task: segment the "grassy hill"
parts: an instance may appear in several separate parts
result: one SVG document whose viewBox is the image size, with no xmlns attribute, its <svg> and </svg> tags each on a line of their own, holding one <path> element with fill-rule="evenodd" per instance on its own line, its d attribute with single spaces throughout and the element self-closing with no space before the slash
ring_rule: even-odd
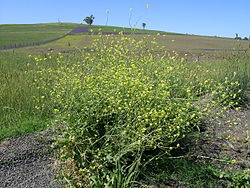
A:
<svg viewBox="0 0 250 188">
<path fill-rule="evenodd" d="M 109 26 L 89 26 L 84 24 L 68 23 L 45 23 L 43 24 L 6 24 L 0 25 L 0 47 L 3 46 L 8 46 L 22 44 L 31 44 L 35 42 L 45 41 L 54 38 L 59 37 L 68 33 L 73 29 L 77 27 L 89 27 L 93 28 L 97 28 L 92 30 L 97 33 L 99 28 L 102 28 L 102 32 L 114 32 L 114 30 L 117 32 L 123 31 L 124 32 L 132 32 L 130 28 L 126 28 Z M 157 33 L 160 31 L 142 30 L 133 31 L 133 32 L 140 33 Z"/>
<path fill-rule="evenodd" d="M 44 41 L 53 38 L 61 36 L 69 32 L 79 24 L 67 23 L 52 23 L 50 24 L 8 24 L 0 25 L 0 46 L 8 46 L 22 44 L 30 44 L 36 42 Z"/>
<path fill-rule="evenodd" d="M 91 42 L 98 36 L 94 36 L 99 32 L 106 33 L 117 33 L 121 32 L 129 34 L 141 34 L 132 36 L 139 40 L 146 37 L 150 40 L 154 38 L 160 44 L 158 45 L 166 46 L 167 49 L 174 50 L 188 51 L 192 50 L 217 49 L 223 49 L 227 50 L 232 49 L 250 49 L 250 41 L 237 41 L 230 38 L 224 38 L 204 36 L 182 34 L 151 30 L 134 29 L 121 27 L 94 25 L 88 26 L 90 25 L 71 23 L 47 23 L 45 24 L 10 24 L 0 25 L 0 46 L 10 46 L 22 44 L 30 44 L 34 43 L 48 40 L 62 36 L 70 32 L 75 28 L 84 27 L 83 32 L 71 33 L 75 35 L 67 36 L 59 40 L 51 42 L 50 43 L 34 47 L 31 47 L 23 49 L 21 51 L 25 50 L 32 51 L 40 51 L 44 49 L 53 48 L 59 51 L 64 50 L 69 50 L 77 48 L 80 49 L 87 48 L 91 47 Z M 92 31 L 92 35 L 90 35 L 90 31 Z M 148 35 L 153 35 L 149 37 Z"/>
</svg>

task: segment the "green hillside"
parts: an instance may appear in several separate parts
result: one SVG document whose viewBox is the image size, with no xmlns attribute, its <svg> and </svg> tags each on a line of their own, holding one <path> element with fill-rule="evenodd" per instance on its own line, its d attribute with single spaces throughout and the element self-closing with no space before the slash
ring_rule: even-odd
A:
<svg viewBox="0 0 250 188">
<path fill-rule="evenodd" d="M 48 40 L 62 36 L 70 32 L 73 34 L 60 39 L 46 44 L 18 49 L 20 51 L 28 51 L 29 53 L 39 51 L 43 51 L 52 48 L 58 51 L 66 50 L 90 48 L 92 47 L 93 40 L 97 38 L 97 34 L 101 32 L 105 34 L 114 33 L 112 34 L 117 34 L 122 31 L 123 33 L 128 34 L 138 40 L 145 39 L 149 41 L 153 39 L 157 41 L 159 45 L 164 46 L 169 50 L 196 51 L 207 49 L 232 50 L 237 49 L 241 50 L 250 49 L 250 41 L 236 40 L 229 38 L 225 38 L 206 36 L 191 35 L 152 30 L 134 29 L 122 27 L 108 26 L 79 24 L 75 23 L 48 23 L 44 24 L 10 24 L 0 25 L 0 47 L 9 46 L 31 44 Z M 74 32 L 76 28 L 79 31 Z"/>
<path fill-rule="evenodd" d="M 59 37 L 69 32 L 75 27 L 80 24 L 66 23 L 53 23 L 49 24 L 6 24 L 0 25 L 0 46 L 9 46 L 21 44 L 31 44 L 35 42 L 38 42 L 48 40 L 54 38 Z"/>
<path fill-rule="evenodd" d="M 147 30 L 139 30 L 133 31 L 129 28 L 118 27 L 108 26 L 96 26 L 98 25 L 89 26 L 84 24 L 68 23 L 47 23 L 43 24 L 6 24 L 0 25 L 0 47 L 3 46 L 9 46 L 23 44 L 31 44 L 37 42 L 45 41 L 54 38 L 59 37 L 68 33 L 73 29 L 77 27 L 89 27 L 93 28 L 94 27 L 93 32 L 98 32 L 100 27 L 101 29 L 102 27 L 102 32 L 117 32 L 124 31 L 122 32 L 149 33 L 159 33 L 159 31 Z"/>
</svg>

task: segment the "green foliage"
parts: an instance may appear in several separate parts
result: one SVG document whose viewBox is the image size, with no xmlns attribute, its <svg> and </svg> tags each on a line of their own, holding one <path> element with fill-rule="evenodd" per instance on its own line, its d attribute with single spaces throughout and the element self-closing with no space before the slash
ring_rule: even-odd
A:
<svg viewBox="0 0 250 188">
<path fill-rule="evenodd" d="M 165 185 L 169 185 L 172 187 L 183 187 L 198 188 L 202 187 L 206 188 L 211 187 L 216 187 L 222 183 L 221 179 L 213 174 L 219 170 L 212 165 L 208 163 L 203 163 L 184 158 L 176 159 L 170 159 L 166 156 L 159 159 L 155 160 L 150 164 L 143 169 L 140 177 L 147 186 L 154 185 L 160 187 Z"/>
<path fill-rule="evenodd" d="M 249 187 L 250 181 L 250 177 L 249 170 L 245 170 L 242 172 L 229 172 L 222 170 L 215 166 L 207 162 L 199 162 L 191 159 L 185 158 L 180 158 L 172 159 L 165 156 L 153 161 L 153 162 L 143 168 L 140 177 L 146 185 L 155 185 L 160 186 L 171 183 L 169 184 L 174 187 L 179 187 L 183 186 L 192 188 L 209 187 L 215 187 L 222 186 L 229 187 L 244 188 Z"/>
<path fill-rule="evenodd" d="M 229 184 L 231 187 L 240 188 L 250 187 L 250 174 L 248 169 L 248 172 L 246 171 L 242 173 L 236 172 L 238 173 L 235 173 L 230 176 L 231 178 L 232 183 Z"/>
<path fill-rule="evenodd" d="M 46 129 L 47 125 L 46 127 L 47 120 L 37 116 L 30 116 L 26 117 L 20 117 L 23 119 L 19 120 L 12 120 L 13 124 L 12 124 L 1 129 L 0 134 L 0 141 L 1 141 L 6 138 L 23 135 L 28 133 L 32 133 L 38 131 L 40 131 Z M 13 116 L 11 117 L 14 118 L 15 116 L 14 112 L 13 114 L 9 114 Z"/>
<path fill-rule="evenodd" d="M 211 171 L 213 174 L 213 175 L 223 180 L 227 181 L 227 183 L 228 187 L 237 188 L 245 188 L 250 186 L 250 176 L 249 169 L 242 172 L 235 172 L 231 173 L 218 169 L 214 169 Z"/>
<path fill-rule="evenodd" d="M 131 165 L 127 167 L 123 166 L 122 167 L 118 158 L 118 161 L 116 161 L 116 165 L 113 172 L 110 177 L 110 174 L 107 169 L 106 173 L 100 173 L 96 172 L 97 176 L 92 176 L 92 180 L 93 182 L 92 187 L 101 188 L 105 187 L 106 188 L 122 188 L 133 187 L 138 183 L 135 181 L 139 173 L 138 172 L 139 161 L 134 161 Z M 100 174 L 102 174 L 102 175 L 100 178 Z"/>
</svg>

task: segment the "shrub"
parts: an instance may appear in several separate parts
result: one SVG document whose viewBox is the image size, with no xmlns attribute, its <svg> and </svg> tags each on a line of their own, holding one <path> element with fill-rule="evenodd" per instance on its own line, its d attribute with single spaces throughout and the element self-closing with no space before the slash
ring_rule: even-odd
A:
<svg viewBox="0 0 250 188">
<path fill-rule="evenodd" d="M 38 83 L 41 91 L 46 93 L 43 98 L 48 98 L 41 108 L 51 107 L 55 116 L 54 125 L 58 132 L 56 145 L 60 147 L 59 157 L 63 167 L 61 173 L 62 177 L 67 180 L 70 185 L 74 187 L 92 186 L 97 187 L 113 186 L 117 187 L 132 186 L 138 174 L 139 168 L 151 160 L 145 154 L 149 152 L 156 155 L 168 154 L 175 148 L 179 147 L 179 141 L 192 131 L 195 127 L 199 126 L 202 115 L 198 107 L 194 106 L 193 102 L 199 96 L 212 91 L 213 80 L 202 79 L 204 75 L 210 75 L 205 71 L 201 74 L 202 68 L 198 66 L 190 68 L 184 61 L 178 60 L 176 56 L 168 57 L 162 48 L 156 46 L 155 42 L 150 42 L 145 39 L 138 41 L 130 37 L 121 36 L 101 36 L 94 45 L 97 51 L 85 52 L 80 59 L 72 57 L 56 57 L 55 62 L 56 66 L 48 69 L 41 64 L 38 73 Z M 223 103 L 223 94 L 231 85 L 226 82 L 218 85 L 218 89 L 215 94 L 216 100 Z M 233 88 L 237 87 L 236 81 L 234 83 Z M 230 97 L 234 99 L 234 95 Z"/>
</svg>

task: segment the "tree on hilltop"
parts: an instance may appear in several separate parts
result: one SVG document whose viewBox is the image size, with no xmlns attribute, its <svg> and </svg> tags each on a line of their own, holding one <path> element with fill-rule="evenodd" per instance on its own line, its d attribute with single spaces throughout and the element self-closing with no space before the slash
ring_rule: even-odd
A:
<svg viewBox="0 0 250 188">
<path fill-rule="evenodd" d="M 239 37 L 239 35 L 237 32 L 236 34 L 235 40 L 236 39 L 237 40 L 241 40 L 243 38 Z"/>
<path fill-rule="evenodd" d="M 95 18 L 92 14 L 91 16 L 87 16 L 83 21 L 85 21 L 88 25 L 92 25 L 93 22 Z"/>
<path fill-rule="evenodd" d="M 147 23 L 142 23 L 143 30 L 144 28 L 145 30 L 146 24 Z"/>
</svg>

